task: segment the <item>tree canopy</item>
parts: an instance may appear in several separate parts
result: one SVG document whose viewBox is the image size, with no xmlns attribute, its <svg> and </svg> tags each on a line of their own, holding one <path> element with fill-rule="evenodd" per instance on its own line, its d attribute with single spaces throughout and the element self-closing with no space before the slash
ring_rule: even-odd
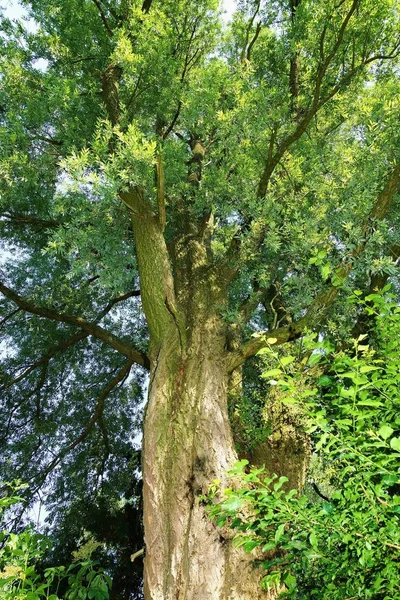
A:
<svg viewBox="0 0 400 600">
<path fill-rule="evenodd" d="M 88 507 L 106 505 L 110 517 L 137 508 L 141 421 L 149 369 L 154 375 L 166 331 L 175 323 L 182 348 L 186 348 L 195 317 L 211 302 L 224 330 L 226 372 L 231 374 L 269 343 L 279 344 L 297 340 L 307 329 L 345 340 L 359 321 L 359 311 L 344 302 L 354 288 L 366 293 L 396 279 L 400 244 L 398 198 L 400 175 L 399 110 L 400 11 L 397 0 L 241 0 L 229 25 L 224 24 L 218 0 L 64 0 L 22 0 L 22 4 L 36 24 L 33 31 L 3 16 L 0 28 L 0 223 L 2 256 L 0 290 L 1 372 L 1 478 L 28 481 L 32 500 L 45 493 L 51 518 L 66 522 L 83 523 Z M 125 548 L 141 539 L 137 529 Z M 198 304 L 193 314 L 185 308 L 189 301 Z M 248 369 L 243 390 L 254 375 Z"/>
</svg>

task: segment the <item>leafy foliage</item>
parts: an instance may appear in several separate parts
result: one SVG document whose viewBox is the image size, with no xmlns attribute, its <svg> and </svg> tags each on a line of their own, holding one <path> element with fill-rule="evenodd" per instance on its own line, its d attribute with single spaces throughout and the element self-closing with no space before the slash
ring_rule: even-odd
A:
<svg viewBox="0 0 400 600">
<path fill-rule="evenodd" d="M 108 600 L 111 580 L 105 571 L 90 559 L 90 552 L 86 554 L 86 560 L 79 562 L 75 562 L 66 567 L 62 566 L 44 568 L 40 565 L 44 555 L 50 546 L 50 540 L 44 536 L 36 533 L 30 527 L 18 534 L 10 533 L 4 530 L 0 532 L 0 597 L 4 600 L 70 600 Z M 4 510 L 23 499 L 17 496 L 0 497 L 0 517 Z"/>
<path fill-rule="evenodd" d="M 266 377 L 278 377 L 272 382 L 283 389 L 282 403 L 302 403 L 307 419 L 307 428 L 313 439 L 315 451 L 325 468 L 330 470 L 330 498 L 320 493 L 327 483 L 326 478 L 316 483 L 318 495 L 312 503 L 306 493 L 298 497 L 296 490 L 284 491 L 282 487 L 288 478 L 265 474 L 263 468 L 246 470 L 249 461 L 242 460 L 232 473 L 244 486 L 225 490 L 225 497 L 211 507 L 210 512 L 220 526 L 229 526 L 238 532 L 235 540 L 249 552 L 257 548 L 255 556 L 267 571 L 263 581 L 265 587 L 283 585 L 280 598 L 368 598 L 389 600 L 400 596 L 398 566 L 400 547 L 400 430 L 399 406 L 400 358 L 397 341 L 400 333 L 400 310 L 391 297 L 372 294 L 365 299 L 363 309 L 375 319 L 375 325 L 368 336 L 364 333 L 345 350 L 334 352 L 331 346 L 323 342 L 311 345 L 313 351 L 303 372 L 297 368 L 291 375 L 283 373 L 283 358 L 279 367 L 264 373 Z M 308 378 L 309 388 L 299 393 L 299 380 Z M 316 360 L 323 373 L 318 376 L 312 373 Z"/>
</svg>

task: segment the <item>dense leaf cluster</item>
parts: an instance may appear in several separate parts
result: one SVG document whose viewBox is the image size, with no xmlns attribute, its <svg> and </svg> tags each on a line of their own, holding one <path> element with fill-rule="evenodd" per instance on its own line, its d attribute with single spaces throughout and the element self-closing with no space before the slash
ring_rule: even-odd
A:
<svg viewBox="0 0 400 600">
<path fill-rule="evenodd" d="M 265 373 L 272 383 L 283 390 L 282 403 L 303 403 L 306 426 L 313 439 L 315 452 L 326 472 L 312 481 L 318 494 L 312 502 L 307 492 L 299 496 L 297 490 L 285 491 L 282 487 L 288 479 L 265 473 L 263 468 L 244 471 L 249 462 L 242 460 L 232 473 L 244 483 L 244 487 L 225 490 L 225 497 L 211 507 L 211 514 L 220 526 L 229 526 L 237 531 L 236 542 L 250 552 L 257 548 L 255 557 L 267 572 L 263 580 L 264 587 L 281 586 L 281 598 L 317 598 L 332 599 L 365 598 L 388 600 L 400 597 L 399 559 L 400 553 L 400 431 L 399 405 L 400 359 L 397 340 L 400 333 L 400 309 L 391 299 L 374 294 L 366 298 L 366 310 L 375 317 L 375 326 L 370 332 L 368 344 L 364 333 L 345 351 L 337 352 L 327 343 L 312 344 L 313 351 L 304 372 L 285 373 L 285 367 L 291 360 L 284 356 L 276 368 Z M 324 375 L 307 374 L 316 363 L 323 368 Z M 310 388 L 299 392 L 299 380 L 307 376 Z"/>
<path fill-rule="evenodd" d="M 108 600 L 111 580 L 108 574 L 94 561 L 90 559 L 90 554 L 99 544 L 86 544 L 86 548 L 82 548 L 79 556 L 76 552 L 75 562 L 66 567 L 62 566 L 43 568 L 43 557 L 51 545 L 51 540 L 34 532 L 32 528 L 27 528 L 19 534 L 11 533 L 5 530 L 0 531 L 0 597 L 5 600 Z M 0 518 L 5 510 L 23 500 L 22 498 L 14 495 L 0 497 Z"/>
</svg>

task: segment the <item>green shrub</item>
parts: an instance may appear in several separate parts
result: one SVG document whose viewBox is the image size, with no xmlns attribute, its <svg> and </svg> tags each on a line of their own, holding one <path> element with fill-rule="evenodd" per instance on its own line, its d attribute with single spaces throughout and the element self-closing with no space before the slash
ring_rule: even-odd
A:
<svg viewBox="0 0 400 600">
<path fill-rule="evenodd" d="M 0 600 L 107 600 L 109 596 L 110 578 L 94 561 L 88 560 L 73 563 L 67 567 L 62 566 L 40 569 L 40 561 L 48 548 L 50 543 L 49 539 L 35 532 L 29 527 L 20 533 L 11 533 L 4 530 L 0 532 Z M 22 497 L 12 496 L 0 498 L 0 516 L 12 505 L 22 501 Z"/>
<path fill-rule="evenodd" d="M 266 475 L 263 469 L 248 469 L 246 460 L 237 464 L 231 475 L 244 483 L 237 489 L 225 489 L 221 500 L 217 487 L 212 493 L 211 515 L 220 526 L 229 526 L 236 531 L 236 542 L 250 552 L 256 548 L 255 560 L 260 561 L 266 572 L 262 585 L 266 588 L 282 585 L 280 598 L 331 600 L 357 599 L 394 600 L 400 598 L 400 354 L 398 347 L 400 336 L 400 309 L 391 300 L 375 294 L 367 297 L 362 307 L 374 324 L 368 335 L 362 335 L 345 351 L 332 352 L 332 348 L 323 343 L 316 343 L 305 368 L 288 372 L 282 363 L 277 364 L 271 383 L 281 387 L 283 402 L 302 402 L 308 431 L 312 437 L 317 458 L 329 474 L 329 498 L 324 491 L 314 502 L 304 493 L 299 497 L 295 490 L 287 492 L 281 489 L 287 478 Z M 306 377 L 308 381 L 307 389 L 298 382 Z"/>
</svg>

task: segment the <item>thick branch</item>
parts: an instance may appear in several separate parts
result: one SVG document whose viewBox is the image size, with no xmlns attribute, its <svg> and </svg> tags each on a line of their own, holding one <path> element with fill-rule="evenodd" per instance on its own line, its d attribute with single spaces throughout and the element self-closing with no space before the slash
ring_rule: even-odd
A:
<svg viewBox="0 0 400 600">
<path fill-rule="evenodd" d="M 101 92 L 108 116 L 113 126 L 117 124 L 119 120 L 121 109 L 120 110 L 119 85 L 122 74 L 122 68 L 117 64 L 111 64 L 103 71 L 101 78 L 102 89 Z M 109 26 L 99 3 L 98 0 L 93 0 L 93 1 L 99 9 L 101 14 L 109 36 L 112 37 L 113 33 Z M 150 11 L 153 0 L 144 0 L 142 7 L 142 12 L 146 14 Z M 128 108 L 133 100 L 132 98 L 128 103 Z M 135 37 L 130 36 L 131 40 L 135 41 Z M 113 142 L 111 142 L 110 151 L 112 148 Z"/>
<path fill-rule="evenodd" d="M 299 53 L 293 50 L 293 54 L 290 60 L 289 90 L 291 97 L 291 110 L 294 116 L 298 116 L 297 111 L 298 107 L 297 104 L 297 100 L 300 92 L 299 79 Z M 301 0 L 291 0 L 290 4 L 290 8 L 292 28 L 294 27 L 297 8 L 299 7 Z"/>
<path fill-rule="evenodd" d="M 149 368 L 149 362 L 147 356 L 143 353 L 138 351 L 132 346 L 112 333 L 94 323 L 89 322 L 80 317 L 57 312 L 57 311 L 47 308 L 38 306 L 16 294 L 15 292 L 0 282 L 0 292 L 8 298 L 17 304 L 18 307 L 25 311 L 51 320 L 70 324 L 78 327 L 89 334 L 99 339 L 111 347 L 127 357 L 132 361 L 146 368 Z"/>
<path fill-rule="evenodd" d="M 258 352 L 262 348 L 268 345 L 268 339 L 273 340 L 274 345 L 297 339 L 306 329 L 314 327 L 318 324 L 328 308 L 332 305 L 343 283 L 351 271 L 356 260 L 361 254 L 368 240 L 368 234 L 373 220 L 385 218 L 391 208 L 394 197 L 399 189 L 400 183 L 400 163 L 394 167 L 390 174 L 383 189 L 379 195 L 361 230 L 361 242 L 341 264 L 336 268 L 333 279 L 340 283 L 332 284 L 317 296 L 308 308 L 306 314 L 300 319 L 286 326 L 277 328 L 260 334 L 243 344 L 239 351 L 231 354 L 228 359 L 228 372 L 232 371 Z"/>
<path fill-rule="evenodd" d="M 122 73 L 122 69 L 118 65 L 110 64 L 105 70 L 102 75 L 101 81 L 102 85 L 102 96 L 107 112 L 109 118 L 113 126 L 117 124 L 119 120 L 120 112 L 119 89 L 119 84 Z"/>
<path fill-rule="evenodd" d="M 242 50 L 241 59 L 241 63 L 246 59 L 249 52 L 249 41 L 255 18 L 259 12 L 261 0 L 258 0 L 256 5 L 255 10 L 248 23 L 246 31 L 245 42 Z M 258 23 L 256 31 L 256 36 L 258 37 L 261 27 L 261 23 Z M 253 45 L 255 41 L 254 36 L 253 38 L 251 46 Z M 251 54 L 251 47 L 250 52 Z"/>
<path fill-rule="evenodd" d="M 147 14 L 150 10 L 151 6 L 153 2 L 153 0 L 144 0 L 142 7 L 142 12 L 146 13 Z"/>
<path fill-rule="evenodd" d="M 180 338 L 184 330 L 177 325 L 180 321 L 176 303 L 172 270 L 159 216 L 154 213 L 150 204 L 144 196 L 143 191 L 137 188 L 133 188 L 120 194 L 121 200 L 130 208 L 135 242 L 143 307 L 150 332 L 151 342 L 158 346 L 164 338 L 171 326 L 178 327 Z"/>
<path fill-rule="evenodd" d="M 262 25 L 260 21 L 258 24 L 257 22 L 256 30 L 253 37 L 248 46 L 246 56 L 247 61 L 250 61 L 251 57 L 251 53 L 254 46 L 258 38 L 262 28 Z"/>
</svg>

